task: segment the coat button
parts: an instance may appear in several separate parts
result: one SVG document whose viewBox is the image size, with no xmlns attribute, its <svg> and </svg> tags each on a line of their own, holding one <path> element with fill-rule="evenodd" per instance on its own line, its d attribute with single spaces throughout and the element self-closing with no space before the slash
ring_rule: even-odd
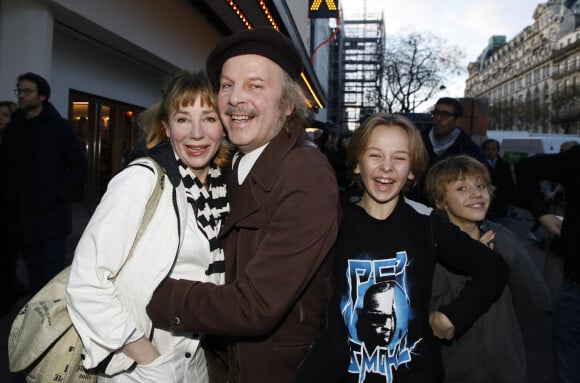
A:
<svg viewBox="0 0 580 383">
<path fill-rule="evenodd" d="M 190 358 L 191 357 L 191 353 L 190 352 L 186 352 L 185 354 L 185 358 Z"/>
<path fill-rule="evenodd" d="M 181 320 L 180 317 L 176 317 L 178 316 L 174 317 L 173 322 L 175 325 L 179 326 L 181 324 Z"/>
</svg>

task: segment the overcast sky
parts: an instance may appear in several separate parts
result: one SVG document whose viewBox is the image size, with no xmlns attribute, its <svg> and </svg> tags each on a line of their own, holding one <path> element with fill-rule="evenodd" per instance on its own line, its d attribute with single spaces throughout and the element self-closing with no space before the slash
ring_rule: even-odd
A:
<svg viewBox="0 0 580 383">
<path fill-rule="evenodd" d="M 384 10 L 385 27 L 387 34 L 415 31 L 428 31 L 447 40 L 447 44 L 459 46 L 465 51 L 466 57 L 464 61 L 465 75 L 454 82 L 447 84 L 447 95 L 458 97 L 462 97 L 467 75 L 467 63 L 476 60 L 478 56 L 487 45 L 489 38 L 493 35 L 506 35 L 506 41 L 510 40 L 527 26 L 533 24 L 533 12 L 541 1 L 531 0 L 443 0 L 436 1 L 428 0 L 412 0 L 408 1 L 394 0 L 341 0 L 345 13 L 363 11 L 365 2 L 368 11 Z"/>
</svg>

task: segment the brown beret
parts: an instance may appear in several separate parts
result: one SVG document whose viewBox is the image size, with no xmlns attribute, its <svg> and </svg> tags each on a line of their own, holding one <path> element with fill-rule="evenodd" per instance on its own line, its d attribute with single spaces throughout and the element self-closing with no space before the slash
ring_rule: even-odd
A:
<svg viewBox="0 0 580 383">
<path fill-rule="evenodd" d="M 213 50 L 209 55 L 206 62 L 206 71 L 213 86 L 216 90 L 219 89 L 219 82 L 223 65 L 229 58 L 241 55 L 250 54 L 260 55 L 269 59 L 277 64 L 291 76 L 294 80 L 298 80 L 302 69 L 302 60 L 300 54 L 294 45 L 291 39 L 271 27 L 260 27 L 250 30 L 244 30 L 230 35 L 223 39 Z"/>
</svg>

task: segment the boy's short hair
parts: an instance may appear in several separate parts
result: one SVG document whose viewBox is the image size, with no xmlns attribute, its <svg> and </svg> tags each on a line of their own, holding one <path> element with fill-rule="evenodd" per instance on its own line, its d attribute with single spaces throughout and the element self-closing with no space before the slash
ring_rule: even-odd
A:
<svg viewBox="0 0 580 383">
<path fill-rule="evenodd" d="M 465 155 L 457 155 L 441 160 L 431 167 L 426 176 L 425 191 L 427 197 L 434 208 L 445 200 L 446 189 L 449 184 L 459 179 L 463 179 L 469 176 L 478 177 L 482 177 L 487 186 L 492 198 L 494 189 L 492 184 L 489 172 L 486 166 L 472 157 Z"/>
<path fill-rule="evenodd" d="M 357 165 L 360 161 L 367 146 L 373 131 L 376 127 L 381 125 L 388 126 L 397 126 L 403 129 L 407 134 L 409 142 L 410 166 L 410 170 L 416 179 L 411 181 L 409 179 L 403 192 L 415 186 L 421 176 L 425 171 L 428 161 L 428 154 L 419 130 L 410 119 L 399 115 L 380 112 L 372 115 L 365 119 L 363 123 L 355 130 L 348 146 L 347 155 L 347 165 L 348 173 L 354 180 L 360 188 L 364 188 L 360 181 L 360 177 L 354 175 L 354 171 Z"/>
</svg>

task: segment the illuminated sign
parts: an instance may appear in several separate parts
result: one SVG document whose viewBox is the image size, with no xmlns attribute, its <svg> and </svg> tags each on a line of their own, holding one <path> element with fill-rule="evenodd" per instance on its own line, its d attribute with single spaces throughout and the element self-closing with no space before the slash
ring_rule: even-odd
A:
<svg viewBox="0 0 580 383">
<path fill-rule="evenodd" d="M 309 0 L 309 18 L 338 18 L 338 8 L 339 0 Z"/>
</svg>

